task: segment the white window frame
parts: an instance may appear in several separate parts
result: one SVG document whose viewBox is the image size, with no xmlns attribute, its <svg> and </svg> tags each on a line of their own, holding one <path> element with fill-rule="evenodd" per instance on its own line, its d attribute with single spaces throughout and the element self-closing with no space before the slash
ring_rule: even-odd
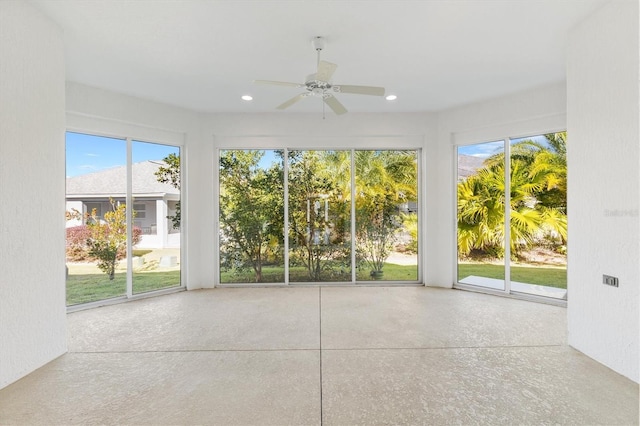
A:
<svg viewBox="0 0 640 426">
<path fill-rule="evenodd" d="M 185 135 L 180 133 L 88 116 L 82 114 L 66 113 L 67 125 L 65 131 L 95 136 L 112 138 L 126 141 L 127 193 L 125 200 L 126 205 L 133 205 L 132 188 L 132 150 L 133 142 L 143 142 L 180 148 L 180 177 L 181 183 L 185 183 L 186 158 Z M 131 255 L 127 257 L 126 295 L 122 296 L 80 304 L 67 306 L 67 312 L 71 312 L 133 300 L 186 290 L 188 270 L 187 241 L 186 223 L 181 223 L 180 250 L 180 282 L 178 286 L 141 293 L 133 293 L 133 260 Z M 187 218 L 187 209 L 186 192 L 181 189 L 180 193 L 181 209 L 181 218 Z M 132 227 L 127 227 L 127 252 L 132 254 Z M 126 223 L 133 223 L 131 209 L 126 209 Z"/>
<path fill-rule="evenodd" d="M 504 178 L 505 190 L 504 214 L 505 238 L 504 251 L 505 267 L 504 290 L 498 290 L 459 282 L 458 279 L 457 208 L 458 147 L 492 142 L 503 141 L 505 159 L 511 159 L 511 140 L 531 137 L 539 135 L 566 131 L 566 125 L 559 127 L 555 123 L 551 130 L 529 130 L 525 131 L 521 129 L 517 132 L 509 126 L 503 126 L 496 128 L 471 131 L 453 135 L 452 139 L 453 165 L 453 172 L 454 176 L 452 188 L 453 198 L 453 250 L 453 275 L 454 279 L 453 288 L 485 293 L 567 307 L 567 300 L 512 291 L 511 286 L 511 254 L 509 241 L 511 237 L 509 224 L 511 219 L 510 214 L 511 161 L 505 161 L 505 174 Z M 552 116 L 555 121 L 564 116 Z M 503 135 L 510 131 L 514 132 L 508 136 Z M 502 133 L 502 136 L 490 137 L 496 134 Z M 482 136 L 486 139 L 473 139 Z M 539 123 L 538 119 L 532 123 Z M 532 127 L 530 123 L 525 127 Z M 540 127 L 544 129 L 549 129 L 549 127 Z"/>
<path fill-rule="evenodd" d="M 355 250 L 351 252 L 352 260 L 352 281 L 342 282 L 289 282 L 288 205 L 288 201 L 284 203 L 285 230 L 284 239 L 284 283 L 220 283 L 220 261 L 219 254 L 214 260 L 214 269 L 216 286 L 223 287 L 259 287 L 272 286 L 276 287 L 287 286 L 314 285 L 312 286 L 363 285 L 370 286 L 417 285 L 424 286 L 424 275 L 425 257 L 423 239 L 425 234 L 424 230 L 426 223 L 424 212 L 426 196 L 425 189 L 426 185 L 422 181 L 424 176 L 425 154 L 423 137 L 391 137 L 327 138 L 306 138 L 305 144 L 295 143 L 287 144 L 292 138 L 288 136 L 267 136 L 265 137 L 230 137 L 220 141 L 215 152 L 215 164 L 219 165 L 221 151 L 230 150 L 283 150 L 287 157 L 290 150 L 328 151 L 333 150 L 351 150 L 351 168 L 355 171 L 355 151 L 364 150 L 389 150 L 394 151 L 407 150 L 416 151 L 416 159 L 418 166 L 417 186 L 418 200 L 418 230 L 417 279 L 413 281 L 356 281 Z M 216 230 L 214 243 L 216 247 L 220 247 L 220 220 L 219 191 L 220 185 L 219 166 L 214 168 L 215 225 Z M 288 200 L 288 161 L 284 163 L 284 198 Z M 355 247 L 355 221 L 351 220 L 351 228 L 352 247 Z M 352 197 L 351 215 L 355 216 L 355 198 L 352 191 Z M 352 189 L 355 192 L 355 173 L 351 173 Z M 322 144 L 317 144 L 320 139 Z"/>
</svg>

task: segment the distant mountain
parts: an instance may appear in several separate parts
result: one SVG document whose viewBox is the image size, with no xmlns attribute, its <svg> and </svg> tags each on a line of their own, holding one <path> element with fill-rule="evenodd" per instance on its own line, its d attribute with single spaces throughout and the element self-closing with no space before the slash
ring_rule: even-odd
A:
<svg viewBox="0 0 640 426">
<path fill-rule="evenodd" d="M 485 158 L 468 155 L 459 154 L 458 157 L 458 179 L 462 179 L 474 174 L 476 171 L 482 167 L 485 160 Z"/>
</svg>

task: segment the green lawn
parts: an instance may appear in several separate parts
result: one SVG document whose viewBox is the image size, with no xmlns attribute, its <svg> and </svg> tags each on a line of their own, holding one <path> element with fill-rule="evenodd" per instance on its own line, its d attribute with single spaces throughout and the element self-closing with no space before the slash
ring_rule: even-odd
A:
<svg viewBox="0 0 640 426">
<path fill-rule="evenodd" d="M 116 274 L 114 280 L 110 281 L 106 274 L 70 274 L 67 280 L 67 305 L 74 305 L 126 295 L 126 274 L 122 272 Z M 560 288 L 567 288 L 566 268 L 552 268 L 511 266 L 511 280 L 520 282 Z M 134 273 L 134 293 L 140 293 L 180 285 L 180 271 L 169 271 L 167 272 L 154 272 Z M 460 279 L 470 275 L 499 279 L 504 279 L 504 267 L 500 265 L 473 263 L 461 263 L 458 268 Z M 407 265 L 385 264 L 383 277 L 378 281 L 417 281 L 417 267 L 413 265 Z M 244 271 L 240 273 L 225 272 L 221 273 L 221 283 L 255 283 L 253 271 Z M 284 268 L 271 266 L 263 268 L 263 282 L 270 283 L 284 283 Z M 290 268 L 290 282 L 308 282 L 306 270 L 301 267 Z M 327 276 L 326 281 L 350 281 L 350 272 L 346 271 Z M 373 281 L 368 270 L 361 269 L 357 273 L 357 281 Z"/>
<path fill-rule="evenodd" d="M 566 268 L 534 267 L 511 266 L 511 280 L 523 283 L 542 285 L 546 286 L 567 289 L 567 281 Z M 489 278 L 500 279 L 504 279 L 504 266 L 500 265 L 476 263 L 460 263 L 458 267 L 458 274 L 459 280 L 471 275 Z"/>
<path fill-rule="evenodd" d="M 66 296 L 67 306 L 72 305 L 106 299 L 119 296 L 126 295 L 126 272 L 115 273 L 114 280 L 110 281 L 107 275 L 103 273 L 97 274 L 70 274 L 67 279 L 66 290 L 67 288 Z M 175 271 L 134 273 L 133 278 L 133 292 L 138 293 L 170 287 L 179 286 L 180 282 L 180 270 Z"/>
<path fill-rule="evenodd" d="M 417 265 L 407 265 L 385 264 L 383 277 L 377 281 L 413 281 L 417 280 Z M 221 273 L 221 283 L 255 283 L 255 273 L 251 270 L 233 272 L 227 271 Z M 284 283 L 284 267 L 280 266 L 269 266 L 263 268 L 263 278 L 262 282 L 269 283 Z M 293 267 L 289 269 L 290 275 L 290 282 L 309 282 L 307 270 L 303 267 Z M 337 271 L 327 274 L 322 282 L 330 282 L 351 281 L 351 271 Z M 373 281 L 368 270 L 361 269 L 357 273 L 357 281 Z"/>
</svg>

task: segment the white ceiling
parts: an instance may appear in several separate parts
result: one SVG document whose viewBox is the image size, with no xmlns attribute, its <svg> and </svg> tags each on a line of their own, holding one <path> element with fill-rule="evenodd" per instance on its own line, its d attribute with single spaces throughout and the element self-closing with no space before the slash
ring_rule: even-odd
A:
<svg viewBox="0 0 640 426">
<path fill-rule="evenodd" d="M 306 0 L 218 0 L 32 0 L 33 4 L 60 25 L 64 32 L 68 80 L 201 111 L 216 112 L 254 112 L 273 111 L 274 107 L 301 91 L 295 88 L 253 85 L 254 79 L 300 82 L 315 69 L 316 57 L 310 41 L 314 35 L 326 36 L 327 46 L 321 57 L 339 65 L 333 79 L 335 83 L 382 86 L 399 97 L 393 103 L 377 97 L 343 94 L 337 96 L 348 109 L 355 112 L 433 111 L 499 96 L 564 80 L 567 36 L 571 28 L 607 0 L 362 0 L 358 1 Z M 320 99 L 305 99 L 282 113 L 320 111 Z M 242 94 L 252 94 L 255 100 L 249 103 L 239 99 Z"/>
</svg>

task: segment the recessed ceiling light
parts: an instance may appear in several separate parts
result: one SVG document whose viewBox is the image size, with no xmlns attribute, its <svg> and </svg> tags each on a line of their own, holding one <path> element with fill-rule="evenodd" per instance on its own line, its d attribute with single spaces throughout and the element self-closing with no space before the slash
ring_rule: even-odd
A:
<svg viewBox="0 0 640 426">
<path fill-rule="evenodd" d="M 385 99 L 389 101 L 392 101 L 397 99 L 397 96 L 395 95 L 387 95 Z"/>
<path fill-rule="evenodd" d="M 249 101 L 253 100 L 253 97 L 249 95 L 244 95 L 240 98 L 245 101 Z"/>
</svg>

